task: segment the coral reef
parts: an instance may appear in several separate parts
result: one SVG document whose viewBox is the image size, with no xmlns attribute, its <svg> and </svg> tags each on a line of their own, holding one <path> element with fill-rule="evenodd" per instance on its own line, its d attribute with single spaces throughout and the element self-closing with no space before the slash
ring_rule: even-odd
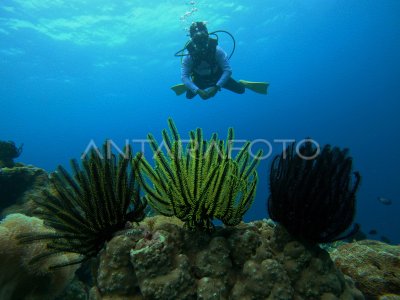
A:
<svg viewBox="0 0 400 300">
<path fill-rule="evenodd" d="M 400 300 L 400 296 L 399 294 L 395 295 L 397 294 L 386 294 L 381 296 L 377 299 L 380 300 Z"/>
<path fill-rule="evenodd" d="M 32 216 L 37 206 L 34 202 L 42 198 L 42 194 L 44 190 L 50 191 L 50 181 L 48 175 L 45 170 L 32 166 L 19 164 L 19 166 L 15 166 L 12 168 L 3 168 L 0 172 L 0 216 L 4 216 L 13 213 L 21 213 L 27 215 Z"/>
<path fill-rule="evenodd" d="M 328 253 L 317 246 L 301 242 L 290 236 L 285 229 L 279 226 L 275 228 L 265 221 L 257 221 L 246 224 L 242 223 L 235 227 L 217 228 L 212 234 L 185 230 L 183 222 L 173 217 L 156 216 L 144 220 L 139 226 L 113 238 L 101 253 L 95 286 L 91 290 L 90 295 L 92 300 L 109 299 L 186 299 L 241 299 L 363 299 L 362 294 L 354 286 L 350 278 L 343 275 L 335 266 Z"/>
<path fill-rule="evenodd" d="M 136 222 L 144 219 L 144 211 L 146 204 L 140 197 L 138 182 L 136 181 L 137 163 L 132 157 L 130 148 L 126 149 L 125 156 L 121 154 L 117 157 L 110 151 L 106 141 L 103 150 L 103 157 L 94 148 L 82 161 L 82 170 L 76 160 L 71 160 L 71 165 L 73 172 L 73 177 L 60 165 L 52 178 L 52 182 L 56 191 L 55 195 L 47 193 L 47 199 L 38 203 L 43 210 L 37 215 L 44 220 L 45 225 L 54 228 L 56 232 L 45 234 L 32 233 L 22 234 L 18 237 L 21 243 L 27 244 L 39 241 L 46 242 L 46 250 L 32 259 L 32 263 L 60 253 L 70 252 L 82 255 L 74 261 L 69 261 L 68 264 L 77 264 L 97 255 L 106 241 L 110 240 L 115 232 L 124 228 L 127 222 Z M 66 266 L 64 264 L 50 266 L 51 269 Z"/>
<path fill-rule="evenodd" d="M 156 165 L 154 170 L 143 156 L 139 156 L 140 162 L 140 180 L 147 194 L 146 198 L 151 206 L 159 213 L 169 216 L 176 216 L 183 221 L 188 228 L 210 231 L 214 228 L 212 219 L 216 218 L 220 220 L 226 225 L 233 226 L 239 224 L 244 214 L 250 207 L 254 199 L 257 182 L 257 174 L 256 170 L 262 151 L 258 152 L 255 158 L 251 160 L 248 150 L 250 142 L 246 142 L 235 158 L 232 158 L 232 145 L 234 138 L 233 128 L 228 129 L 228 136 L 225 143 L 214 134 L 208 142 L 203 139 L 203 134 L 200 128 L 190 132 L 190 140 L 185 150 L 174 123 L 170 117 L 168 121 L 171 137 L 165 129 L 162 133 L 167 154 L 162 151 L 152 135 L 147 136 L 153 151 Z"/>
<path fill-rule="evenodd" d="M 20 234 L 27 232 L 34 232 L 38 234 L 49 233 L 49 229 L 45 227 L 40 219 L 19 214 L 11 214 L 0 222 L 0 299 L 5 300 L 17 299 L 46 300 L 50 300 L 61 293 L 65 287 L 73 279 L 76 266 L 72 266 L 50 272 L 48 269 L 49 265 L 58 264 L 67 264 L 69 260 L 74 259 L 71 255 L 60 255 L 46 259 L 34 264 L 30 263 L 31 259 L 45 250 L 45 244 L 39 242 L 28 247 L 19 243 L 16 237 Z"/>
<path fill-rule="evenodd" d="M 0 141 L 0 168 L 5 168 L 3 167 L 11 168 L 15 166 L 14 159 L 18 157 L 19 157 L 22 152 L 22 149 L 23 145 L 17 147 L 14 142 L 10 141 Z"/>
<path fill-rule="evenodd" d="M 400 299 L 400 246 L 393 246 L 377 241 L 366 240 L 342 245 L 330 253 L 333 260 L 343 273 L 348 275 L 353 278 L 358 288 L 364 293 L 366 297 L 375 298 L 389 294 L 396 294 Z"/>
<path fill-rule="evenodd" d="M 359 230 L 357 226 L 347 235 L 342 235 L 353 222 L 355 211 L 356 192 L 360 182 L 360 176 L 358 172 L 354 172 L 355 178 L 354 183 L 352 176 L 352 158 L 348 156 L 348 151 L 326 145 L 319 154 L 317 149 L 310 141 L 306 141 L 296 152 L 294 142 L 282 154 L 275 157 L 272 163 L 270 174 L 270 195 L 268 201 L 268 208 L 269 216 L 275 221 L 283 225 L 292 235 L 312 242 L 323 243 L 345 238 Z"/>
<path fill-rule="evenodd" d="M 84 283 L 80 281 L 75 277 L 74 279 L 63 292 L 61 295 L 56 297 L 55 300 L 88 300 L 88 293 L 87 288 Z"/>
</svg>

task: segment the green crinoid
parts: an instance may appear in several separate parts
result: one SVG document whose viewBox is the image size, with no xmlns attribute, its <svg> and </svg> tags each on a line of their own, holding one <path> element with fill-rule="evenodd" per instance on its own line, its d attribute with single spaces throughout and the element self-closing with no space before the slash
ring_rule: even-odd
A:
<svg viewBox="0 0 400 300">
<path fill-rule="evenodd" d="M 103 246 L 105 242 L 111 239 L 115 232 L 124 229 L 127 222 L 137 222 L 145 218 L 144 210 L 147 204 L 141 197 L 136 173 L 138 169 L 137 160 L 132 159 L 131 148 L 127 147 L 124 152 L 117 156 L 111 153 L 110 144 L 105 142 L 102 155 L 97 149 L 92 149 L 82 160 L 82 169 L 76 159 L 70 161 L 73 172 L 73 177 L 60 165 L 51 178 L 55 191 L 55 196 L 47 192 L 45 201 L 37 202 L 41 210 L 38 217 L 44 220 L 44 224 L 56 229 L 54 233 L 29 234 L 19 235 L 20 243 L 32 243 L 36 241 L 45 242 L 47 250 L 32 259 L 31 263 L 37 262 L 50 256 L 62 253 L 75 253 L 81 255 L 76 259 L 61 265 L 50 266 L 50 269 L 80 263 L 91 257 L 96 256 Z"/>
<path fill-rule="evenodd" d="M 204 141 L 202 130 L 198 128 L 190 133 L 190 138 L 187 147 L 183 150 L 183 143 L 171 118 L 168 121 L 171 137 L 165 129 L 162 133 L 166 153 L 164 153 L 152 135 L 147 136 L 154 154 L 155 168 L 151 166 L 141 154 L 138 156 L 140 168 L 139 177 L 142 185 L 147 193 L 145 197 L 151 206 L 158 212 L 169 217 L 174 215 L 183 221 L 188 228 L 212 231 L 214 227 L 212 222 L 214 218 L 221 220 L 225 225 L 232 226 L 239 224 L 243 216 L 250 207 L 254 199 L 257 182 L 257 173 L 256 168 L 262 153 L 261 149 L 252 160 L 248 151 L 251 143 L 246 142 L 234 159 L 232 156 L 232 147 L 234 139 L 234 130 L 229 127 L 227 141 L 218 140 L 217 134 L 214 133 L 209 141 Z"/>
</svg>

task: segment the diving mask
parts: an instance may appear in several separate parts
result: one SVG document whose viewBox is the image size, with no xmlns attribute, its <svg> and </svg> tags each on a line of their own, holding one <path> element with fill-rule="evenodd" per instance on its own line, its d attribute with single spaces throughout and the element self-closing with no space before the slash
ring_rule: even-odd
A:
<svg viewBox="0 0 400 300">
<path fill-rule="evenodd" d="M 206 31 L 198 31 L 192 36 L 192 40 L 196 47 L 196 48 L 201 49 L 207 48 L 209 35 L 208 34 Z"/>
</svg>

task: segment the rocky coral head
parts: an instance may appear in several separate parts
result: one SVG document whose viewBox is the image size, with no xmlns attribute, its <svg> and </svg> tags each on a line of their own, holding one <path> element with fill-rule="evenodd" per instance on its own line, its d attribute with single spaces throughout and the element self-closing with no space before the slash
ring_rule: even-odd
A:
<svg viewBox="0 0 400 300">
<path fill-rule="evenodd" d="M 14 162 L 13 160 L 18 157 L 19 157 L 22 152 L 23 143 L 18 148 L 13 141 L 0 141 L 0 167 L 12 167 L 14 166 Z"/>
</svg>

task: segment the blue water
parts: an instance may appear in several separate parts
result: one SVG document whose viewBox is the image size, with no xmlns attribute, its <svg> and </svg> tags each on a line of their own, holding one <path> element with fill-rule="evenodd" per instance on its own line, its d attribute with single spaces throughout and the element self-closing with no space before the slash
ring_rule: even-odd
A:
<svg viewBox="0 0 400 300">
<path fill-rule="evenodd" d="M 92 140 L 99 145 L 108 137 L 122 147 L 126 139 L 144 139 L 149 131 L 159 138 L 169 116 L 173 117 L 182 137 L 186 138 L 189 130 L 202 127 L 207 138 L 214 131 L 225 139 L 228 126 L 234 127 L 237 139 L 266 140 L 272 144 L 272 155 L 280 152 L 283 146 L 274 139 L 301 139 L 311 137 L 322 145 L 327 143 L 350 148 L 355 170 L 360 171 L 363 177 L 358 196 L 357 220 L 367 232 L 373 228 L 396 243 L 400 243 L 400 174 L 399 137 L 400 87 L 400 0 L 318 0 L 296 1 L 283 0 L 219 1 L 137 1 L 94 1 L 4 0 L 0 6 L 0 139 L 24 144 L 23 154 L 17 160 L 53 171 L 58 164 L 67 165 L 70 158 L 78 158 Z M 208 21 L 209 30 L 227 30 L 234 35 L 237 45 L 231 61 L 234 79 L 270 82 L 269 94 L 265 96 L 248 91 L 242 96 L 224 90 L 209 101 L 176 97 L 168 87 L 180 82 L 180 60 L 172 55 L 186 43 L 185 25 L 198 20 Z M 246 220 L 266 218 L 265 203 L 268 196 L 268 173 L 271 157 L 262 161 L 259 167 L 259 185 L 254 205 L 246 216 Z M 220 44 L 229 53 L 233 45 L 227 36 L 220 35 Z M 390 198 L 394 203 L 387 207 L 376 200 L 380 196 Z M 255 151 L 266 144 L 258 142 L 253 146 Z M 198 10 L 182 17 L 193 9 Z"/>
</svg>

